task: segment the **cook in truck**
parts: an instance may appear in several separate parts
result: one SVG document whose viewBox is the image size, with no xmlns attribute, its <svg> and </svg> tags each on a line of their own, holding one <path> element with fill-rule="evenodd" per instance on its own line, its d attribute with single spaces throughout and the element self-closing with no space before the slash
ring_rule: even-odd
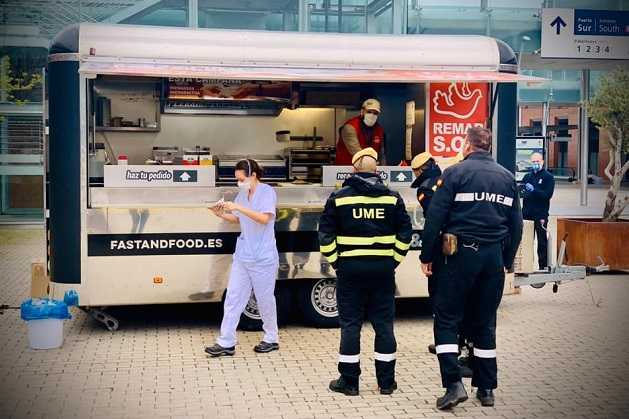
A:
<svg viewBox="0 0 629 419">
<path fill-rule="evenodd" d="M 351 165 L 353 156 L 358 152 L 368 147 L 373 148 L 380 156 L 379 164 L 385 164 L 384 160 L 384 130 L 377 120 L 381 112 L 381 105 L 378 100 L 371 98 L 364 101 L 359 115 L 348 120 L 339 130 L 339 139 L 336 146 L 336 165 Z"/>
</svg>

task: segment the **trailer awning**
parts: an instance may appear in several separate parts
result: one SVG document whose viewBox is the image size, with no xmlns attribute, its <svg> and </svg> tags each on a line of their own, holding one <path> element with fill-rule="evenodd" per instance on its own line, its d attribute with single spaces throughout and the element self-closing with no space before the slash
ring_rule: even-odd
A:
<svg viewBox="0 0 629 419">
<path fill-rule="evenodd" d="M 235 79 L 248 80 L 272 80 L 322 82 L 378 82 L 401 83 L 465 81 L 490 82 L 517 82 L 540 83 L 547 80 L 538 77 L 494 71 L 467 69 L 408 69 L 374 68 L 369 69 L 348 67 L 338 68 L 267 67 L 262 65 L 248 66 L 210 65 L 183 63 L 132 62 L 117 60 L 104 60 L 100 57 L 91 57 L 82 61 L 79 72 L 86 74 L 158 77 Z"/>
</svg>

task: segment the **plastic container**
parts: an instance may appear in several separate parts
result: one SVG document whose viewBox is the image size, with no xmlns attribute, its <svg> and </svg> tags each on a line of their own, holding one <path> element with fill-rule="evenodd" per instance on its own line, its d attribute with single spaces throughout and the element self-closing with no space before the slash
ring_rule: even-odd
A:
<svg viewBox="0 0 629 419">
<path fill-rule="evenodd" d="M 125 155 L 119 155 L 118 157 L 117 164 L 120 165 L 128 165 L 128 157 Z"/>
<path fill-rule="evenodd" d="M 63 343 L 63 320 L 57 319 L 43 319 L 39 320 L 31 320 L 27 322 L 28 328 L 28 332 L 29 346 L 33 349 L 53 349 L 61 347 Z"/>
<path fill-rule="evenodd" d="M 64 301 L 53 300 L 45 298 L 41 299 L 34 298 L 24 301 L 21 305 L 21 318 L 27 321 L 29 345 L 32 349 L 50 349 L 62 347 L 63 342 L 63 320 L 71 318 L 68 308 L 68 304 Z M 72 304 L 72 299 L 77 299 L 76 294 L 69 296 L 68 303 Z"/>
</svg>

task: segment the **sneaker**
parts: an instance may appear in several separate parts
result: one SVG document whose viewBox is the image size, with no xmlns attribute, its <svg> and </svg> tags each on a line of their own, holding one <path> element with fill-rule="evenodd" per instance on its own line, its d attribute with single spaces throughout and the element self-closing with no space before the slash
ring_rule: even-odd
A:
<svg viewBox="0 0 629 419">
<path fill-rule="evenodd" d="M 228 356 L 233 356 L 235 353 L 235 348 L 234 346 L 230 347 L 223 347 L 217 343 L 212 346 L 210 346 L 205 348 L 205 352 L 213 357 Z"/>
<path fill-rule="evenodd" d="M 390 387 L 384 388 L 379 388 L 379 391 L 381 395 L 391 395 L 398 387 L 396 382 L 394 381 L 392 385 Z"/>
<path fill-rule="evenodd" d="M 270 343 L 263 341 L 262 340 L 259 344 L 254 347 L 254 351 L 258 353 L 267 353 L 272 351 L 279 350 L 279 344 L 277 343 Z"/>
<path fill-rule="evenodd" d="M 329 385 L 329 389 L 334 392 L 342 393 L 348 396 L 359 396 L 359 391 L 358 386 L 352 386 L 348 385 L 342 377 L 331 381 Z"/>
</svg>

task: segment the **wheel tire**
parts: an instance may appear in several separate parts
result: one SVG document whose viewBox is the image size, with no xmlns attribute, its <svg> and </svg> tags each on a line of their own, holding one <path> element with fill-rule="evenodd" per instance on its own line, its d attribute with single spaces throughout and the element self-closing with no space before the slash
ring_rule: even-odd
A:
<svg viewBox="0 0 629 419">
<path fill-rule="evenodd" d="M 240 329 L 248 331 L 258 331 L 262 330 L 262 321 L 253 292 L 241 316 L 239 324 Z M 288 320 L 292 303 L 292 294 L 289 288 L 285 286 L 277 285 L 275 289 L 275 294 L 277 311 L 278 323 L 280 325 L 286 324 Z"/>
<path fill-rule="evenodd" d="M 239 327 L 241 330 L 250 331 L 257 331 L 262 330 L 262 322 L 261 317 L 259 313 L 256 300 L 254 294 L 252 292 L 245 308 L 240 318 Z"/>
<path fill-rule="evenodd" d="M 321 328 L 331 328 L 338 327 L 338 310 L 336 298 L 336 278 L 323 278 L 303 286 L 299 291 L 299 303 L 305 322 L 310 325 Z"/>
<path fill-rule="evenodd" d="M 530 284 L 530 286 L 536 289 L 540 289 L 544 287 L 547 284 L 545 283 L 539 283 L 535 284 Z"/>
</svg>

